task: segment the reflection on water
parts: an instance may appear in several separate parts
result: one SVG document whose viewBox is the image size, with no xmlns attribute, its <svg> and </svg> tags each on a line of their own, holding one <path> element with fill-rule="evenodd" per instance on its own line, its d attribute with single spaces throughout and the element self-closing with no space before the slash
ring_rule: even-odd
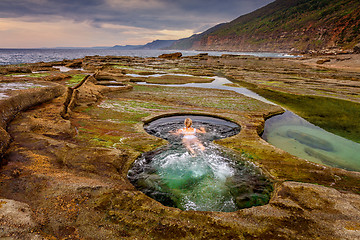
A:
<svg viewBox="0 0 360 240">
<path fill-rule="evenodd" d="M 310 123 L 289 111 L 286 111 L 284 114 L 275 116 L 267 120 L 266 120 L 264 132 L 262 137 L 271 144 L 284 150 L 291 154 L 313 162 L 354 171 L 360 171 L 360 144 L 351 141 L 328 132 Z"/>
<path fill-rule="evenodd" d="M 188 116 L 177 116 L 159 119 L 145 126 L 147 132 L 167 139 L 170 143 L 167 147 L 145 154 L 135 162 L 128 174 L 129 179 L 138 189 L 166 206 L 176 207 L 184 210 L 217 211 L 229 212 L 248 207 L 266 204 L 269 200 L 272 187 L 270 181 L 263 176 L 258 168 L 233 153 L 220 148 L 214 144 L 210 144 L 211 140 L 230 136 L 238 133 L 240 129 L 238 125 L 225 120 L 201 116 L 189 116 L 193 119 L 195 128 L 204 127 L 208 132 L 199 137 L 206 147 L 204 153 L 197 149 L 197 155 L 192 157 L 181 143 L 181 136 L 172 135 L 168 132 L 183 127 L 183 121 Z"/>
<path fill-rule="evenodd" d="M 77 70 L 82 71 L 85 69 L 79 68 L 71 68 L 64 66 L 53 66 L 53 68 L 59 69 L 60 72 L 68 72 L 73 70 Z"/>
<path fill-rule="evenodd" d="M 44 85 L 32 83 L 33 82 L 3 82 L 1 83 L 0 84 L 0 99 L 4 99 L 9 97 L 6 93 L 6 92 L 11 91 L 22 90 L 32 88 L 40 87 L 44 87 Z"/>
<path fill-rule="evenodd" d="M 230 90 L 241 94 L 261 101 L 266 103 L 273 104 L 275 104 L 254 92 L 243 87 L 234 87 L 224 85 L 226 84 L 232 84 L 232 82 L 225 78 L 216 76 L 214 77 L 210 77 L 216 79 L 210 83 L 198 83 L 176 84 L 149 84 L 144 82 L 140 82 L 137 84 L 144 85 L 160 85 L 172 87 L 191 87 L 206 88 L 211 89 Z M 157 76 L 157 77 L 165 75 L 169 75 L 167 74 L 157 74 L 155 75 L 151 75 L 152 77 Z M 175 75 L 177 74 L 173 74 L 171 75 Z M 143 76 L 141 77 L 145 77 L 147 76 Z"/>
<path fill-rule="evenodd" d="M 0 100 L 3 99 L 7 98 L 9 96 L 7 94 L 3 93 L 0 92 Z"/>
</svg>

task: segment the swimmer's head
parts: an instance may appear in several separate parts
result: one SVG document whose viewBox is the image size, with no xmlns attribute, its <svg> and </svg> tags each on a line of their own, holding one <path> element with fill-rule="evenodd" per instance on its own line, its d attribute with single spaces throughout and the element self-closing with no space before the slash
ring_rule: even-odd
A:
<svg viewBox="0 0 360 240">
<path fill-rule="evenodd" d="M 190 118 L 186 118 L 184 122 L 184 125 L 189 128 L 189 126 L 190 128 L 192 124 L 192 120 Z"/>
</svg>

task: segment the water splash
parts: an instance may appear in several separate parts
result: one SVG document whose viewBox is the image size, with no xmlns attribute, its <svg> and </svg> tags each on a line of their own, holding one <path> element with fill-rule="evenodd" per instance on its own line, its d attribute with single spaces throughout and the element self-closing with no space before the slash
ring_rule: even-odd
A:
<svg viewBox="0 0 360 240">
<path fill-rule="evenodd" d="M 150 123 L 144 128 L 149 132 L 166 139 L 171 143 L 167 146 L 145 154 L 134 163 L 128 174 L 129 179 L 138 189 L 154 199 L 167 206 L 176 207 L 183 210 L 214 211 L 231 212 L 243 208 L 266 204 L 269 200 L 272 189 L 271 183 L 261 172 L 258 168 L 241 156 L 210 142 L 212 140 L 227 137 L 236 134 L 240 131 L 240 127 L 234 123 L 221 119 L 198 116 L 190 116 L 193 120 L 195 126 L 204 126 L 208 132 L 201 137 L 206 149 L 203 153 L 197 148 L 197 156 L 192 156 L 181 143 L 181 138 L 168 132 L 183 126 L 183 119 L 189 116 L 175 116 L 159 119 Z"/>
</svg>

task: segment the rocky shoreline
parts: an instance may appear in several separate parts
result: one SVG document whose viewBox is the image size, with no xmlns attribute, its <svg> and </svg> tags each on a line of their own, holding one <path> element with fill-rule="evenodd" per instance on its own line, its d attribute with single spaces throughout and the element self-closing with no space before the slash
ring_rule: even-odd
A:
<svg viewBox="0 0 360 240">
<path fill-rule="evenodd" d="M 96 56 L 64 62 L 28 64 L 24 66 L 8 66 L 0 68 L 0 82 L 45 81 L 51 86 L 47 87 L 7 92 L 10 97 L 0 101 L 2 116 L 0 147 L 4 154 L 1 159 L 0 184 L 0 237 L 14 239 L 356 239 L 360 237 L 360 173 L 320 165 L 297 158 L 269 144 L 259 137 L 266 118 L 284 111 L 281 107 L 264 103 L 236 93 L 225 90 L 136 85 L 136 82 L 147 81 L 143 76 L 154 74 L 187 74 L 199 77 L 178 77 L 173 81 L 182 83 L 204 81 L 200 76 L 224 75 L 239 83 L 294 94 L 303 94 L 328 97 L 331 89 L 331 97 L 360 103 L 358 55 L 342 55 L 321 63 L 317 61 L 329 56 L 312 57 L 297 59 L 275 59 L 244 56 L 230 56 L 214 57 L 203 54 L 198 56 L 169 58 L 105 57 Z M 259 167 L 274 183 L 274 190 L 269 204 L 240 210 L 232 213 L 186 211 L 164 206 L 135 189 L 126 177 L 132 163 L 142 154 L 165 145 L 166 141 L 147 134 L 143 128 L 143 123 L 160 116 L 187 113 L 203 114 L 222 117 L 241 125 L 241 133 L 235 136 L 216 141 L 219 145 L 232 149 Z M 65 66 L 78 69 L 63 73 L 52 66 Z M 167 77 L 152 77 L 150 82 L 162 82 L 172 80 Z M 40 70 L 42 75 L 31 75 Z"/>
</svg>

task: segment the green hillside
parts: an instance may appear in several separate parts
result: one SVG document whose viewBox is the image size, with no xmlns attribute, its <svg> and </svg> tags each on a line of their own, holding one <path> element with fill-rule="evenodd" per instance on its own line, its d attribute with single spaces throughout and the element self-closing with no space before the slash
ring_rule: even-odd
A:
<svg viewBox="0 0 360 240">
<path fill-rule="evenodd" d="M 187 48 L 209 50 L 227 50 L 250 51 L 286 51 L 303 52 L 315 50 L 315 51 L 333 49 L 352 49 L 356 44 L 360 42 L 360 0 L 278 0 L 264 7 L 246 15 L 244 15 L 230 22 L 216 26 L 201 34 L 177 41 L 172 47 L 175 48 Z"/>
</svg>

